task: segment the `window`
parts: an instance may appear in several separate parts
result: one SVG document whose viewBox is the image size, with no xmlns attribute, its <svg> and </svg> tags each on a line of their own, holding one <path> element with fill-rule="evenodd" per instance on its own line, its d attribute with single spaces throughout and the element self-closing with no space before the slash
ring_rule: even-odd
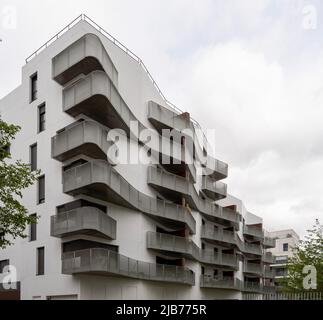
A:
<svg viewBox="0 0 323 320">
<path fill-rule="evenodd" d="M 32 144 L 34 145 L 30 146 L 30 156 L 31 170 L 33 171 L 37 170 L 37 144 Z"/>
<path fill-rule="evenodd" d="M 218 271 L 219 270 L 215 269 L 213 271 L 213 277 L 216 278 L 218 277 Z"/>
<path fill-rule="evenodd" d="M 38 107 L 38 131 L 39 133 L 44 131 L 45 129 L 46 111 L 46 104 L 44 103 Z"/>
<path fill-rule="evenodd" d="M 37 268 L 36 275 L 44 275 L 45 263 L 45 248 L 43 247 L 39 247 L 41 248 L 37 248 Z"/>
<path fill-rule="evenodd" d="M 37 99 L 38 91 L 38 77 L 36 72 L 35 74 L 30 77 L 30 102 L 32 102 L 36 100 Z"/>
<path fill-rule="evenodd" d="M 201 266 L 201 274 L 204 275 L 205 274 L 205 270 L 204 266 Z"/>
<path fill-rule="evenodd" d="M 283 250 L 284 252 L 288 251 L 288 243 L 284 243 L 283 246 Z"/>
<path fill-rule="evenodd" d="M 8 266 L 9 266 L 10 263 L 8 259 L 6 260 L 1 260 L 0 263 L 0 274 L 3 273 L 3 269 Z"/>
<path fill-rule="evenodd" d="M 37 223 L 34 223 L 30 224 L 30 231 L 29 238 L 30 242 L 38 240 L 37 239 Z M 33 214 L 30 216 L 35 218 L 38 216 L 35 214 Z"/>
<path fill-rule="evenodd" d="M 38 204 L 41 204 L 45 202 L 45 176 L 42 176 L 38 178 Z"/>
</svg>

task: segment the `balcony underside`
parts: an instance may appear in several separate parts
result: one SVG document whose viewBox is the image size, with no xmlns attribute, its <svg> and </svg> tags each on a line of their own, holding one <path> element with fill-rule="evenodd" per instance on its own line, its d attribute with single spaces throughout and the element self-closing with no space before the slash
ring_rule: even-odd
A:
<svg viewBox="0 0 323 320">
<path fill-rule="evenodd" d="M 104 70 L 102 66 L 98 60 L 94 57 L 85 57 L 85 58 L 67 69 L 56 76 L 53 79 L 57 82 L 62 85 L 64 85 L 74 79 L 78 76 L 82 74 L 87 75 L 93 71 L 102 71 Z"/>
<path fill-rule="evenodd" d="M 83 114 L 100 123 L 110 128 L 116 128 L 124 130 L 129 135 L 129 128 L 116 111 L 110 102 L 110 100 L 104 95 L 97 94 L 79 103 L 74 105 L 64 111 L 74 117 Z"/>
<path fill-rule="evenodd" d="M 224 194 L 220 192 L 212 191 L 208 189 L 201 189 L 206 196 L 214 201 L 216 201 L 226 198 L 226 194 Z"/>
<path fill-rule="evenodd" d="M 56 215 L 51 217 L 51 236 L 61 238 L 76 235 L 90 235 L 102 238 L 111 239 L 116 239 L 116 221 L 109 216 L 104 212 L 96 208 L 92 207 L 80 207 L 70 211 L 62 212 Z"/>
<path fill-rule="evenodd" d="M 77 40 L 53 58 L 52 65 L 53 75 L 53 79 L 60 84 L 64 85 L 74 79 L 81 74 L 86 75 L 94 71 L 101 70 L 106 72 L 117 87 L 118 73 L 112 61 L 98 36 L 89 33 Z"/>
</svg>

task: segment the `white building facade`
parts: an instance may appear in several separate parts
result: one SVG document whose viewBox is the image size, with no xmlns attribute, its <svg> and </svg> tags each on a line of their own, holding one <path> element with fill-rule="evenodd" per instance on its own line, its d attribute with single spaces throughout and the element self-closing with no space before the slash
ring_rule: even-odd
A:
<svg viewBox="0 0 323 320">
<path fill-rule="evenodd" d="M 260 293 L 273 289 L 272 256 L 266 249 L 275 247 L 275 240 L 264 235 L 262 219 L 248 212 L 241 201 L 227 194 L 227 187 L 221 180 L 228 176 L 228 165 L 215 159 L 211 154 L 205 140 L 198 139 L 188 147 L 191 136 L 180 133 L 186 129 L 194 133 L 199 129 L 188 113 L 181 112 L 168 104 L 141 61 L 88 20 L 84 16 L 43 50 L 31 58 L 22 69 L 22 84 L 0 101 L 0 113 L 3 120 L 18 125 L 22 128 L 10 148 L 12 157 L 31 164 L 33 168 L 42 170 L 38 183 L 24 191 L 23 202 L 29 213 L 39 216 L 37 225 L 30 226 L 28 238 L 16 240 L 13 246 L 0 251 L 0 266 L 11 265 L 16 267 L 18 287 L 13 296 L 23 299 L 241 299 L 244 292 Z M 173 152 L 169 162 L 163 160 L 170 154 L 158 147 L 164 129 L 172 130 L 173 137 L 169 139 Z M 126 161 L 116 162 L 113 156 L 119 156 L 122 145 L 130 147 Z M 147 145 L 143 136 L 147 129 L 154 134 L 154 141 Z M 116 144 L 109 140 L 116 129 L 123 129 Z M 146 160 L 153 159 L 151 163 L 132 161 L 135 154 Z M 175 149 L 179 158 L 185 153 L 185 161 L 176 161 Z M 0 290 L 0 298 L 9 294 L 4 289 Z"/>
</svg>

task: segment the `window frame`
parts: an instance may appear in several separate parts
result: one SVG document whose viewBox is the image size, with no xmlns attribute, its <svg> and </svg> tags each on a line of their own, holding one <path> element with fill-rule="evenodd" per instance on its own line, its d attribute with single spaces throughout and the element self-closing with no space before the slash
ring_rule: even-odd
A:
<svg viewBox="0 0 323 320">
<path fill-rule="evenodd" d="M 46 129 L 46 102 L 44 102 L 38 106 L 38 108 L 37 113 L 38 111 L 37 117 L 38 115 L 37 124 L 37 133 L 40 133 L 45 131 Z M 44 116 L 44 120 L 42 122 L 41 119 L 42 114 Z M 44 108 L 44 112 L 41 112 L 41 109 Z M 40 125 L 43 124 L 43 127 Z"/>
<path fill-rule="evenodd" d="M 30 98 L 30 104 L 38 99 L 38 72 L 34 72 L 30 77 L 30 86 L 29 90 Z"/>
<path fill-rule="evenodd" d="M 36 250 L 36 276 L 41 276 L 45 275 L 45 248 L 44 246 L 42 247 L 38 247 Z M 40 252 L 42 252 L 42 256 L 40 256 Z M 42 259 L 42 264 L 40 259 L 40 258 Z"/>
<path fill-rule="evenodd" d="M 46 188 L 45 184 L 46 180 L 45 179 L 45 175 L 43 175 L 38 178 L 37 189 L 37 203 L 38 205 L 43 204 L 45 203 L 46 197 Z M 43 185 L 44 183 L 43 198 L 41 198 L 41 189 L 40 191 L 41 187 L 40 182 L 42 179 L 44 180 Z"/>
<path fill-rule="evenodd" d="M 32 172 L 36 171 L 37 169 L 38 161 L 37 161 L 38 156 L 38 152 L 37 143 L 33 143 L 35 144 L 30 145 L 29 149 L 30 155 L 30 167 Z M 33 153 L 32 151 L 34 147 L 36 151 L 34 162 L 35 166 L 33 166 Z"/>
</svg>

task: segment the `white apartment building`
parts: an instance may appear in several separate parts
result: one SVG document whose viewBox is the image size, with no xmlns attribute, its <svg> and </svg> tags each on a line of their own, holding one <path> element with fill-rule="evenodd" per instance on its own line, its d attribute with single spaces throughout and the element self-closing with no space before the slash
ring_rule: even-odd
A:
<svg viewBox="0 0 323 320">
<path fill-rule="evenodd" d="M 12 157 L 31 164 L 32 168 L 41 170 L 39 181 L 24 192 L 23 203 L 30 213 L 39 216 L 38 224 L 30 226 L 28 238 L 16 240 L 13 246 L 0 251 L 0 267 L 10 264 L 16 268 L 18 288 L 9 292 L 0 288 L 0 297 L 12 297 L 24 299 L 241 299 L 244 292 L 262 293 L 273 288 L 273 274 L 270 268 L 274 257 L 265 250 L 275 247 L 275 240 L 264 235 L 262 219 L 248 212 L 241 201 L 227 194 L 227 186 L 221 181 L 228 176 L 228 165 L 215 159 L 207 147 L 204 139 L 194 142 L 193 149 L 186 146 L 191 137 L 179 134 L 184 128 L 196 132 L 199 127 L 189 114 L 180 111 L 167 102 L 140 59 L 86 17 L 82 15 L 48 44 L 29 58 L 23 67 L 21 85 L 0 101 L 0 114 L 5 121 L 19 125 L 22 129 L 10 147 Z M 132 156 L 137 153 L 146 158 L 155 160 L 155 164 L 122 162 L 116 164 L 106 152 L 112 144 L 107 138 L 114 128 L 125 131 L 124 139 L 120 139 L 118 147 L 124 143 L 136 150 L 136 138 L 147 128 L 152 132 L 160 143 L 162 129 L 173 129 L 174 136 L 169 142 L 173 148 L 188 155 L 192 161 L 176 161 L 174 154 L 169 164 L 162 160 L 167 152 L 152 143 L 149 148 L 141 141 L 138 150 L 129 152 Z M 139 122 L 139 131 L 132 129 L 133 120 Z"/>
<path fill-rule="evenodd" d="M 299 244 L 300 238 L 298 234 L 292 229 L 286 229 L 288 230 L 283 230 L 268 232 L 268 237 L 276 239 L 276 244 L 274 248 L 271 248 L 266 251 L 272 253 L 275 259 L 275 263 L 271 265 L 274 272 L 275 278 L 275 283 L 278 288 L 279 286 L 279 279 L 283 278 L 283 277 L 287 276 L 288 272 L 287 267 L 288 262 L 288 258 L 293 257 L 293 249 Z"/>
</svg>

